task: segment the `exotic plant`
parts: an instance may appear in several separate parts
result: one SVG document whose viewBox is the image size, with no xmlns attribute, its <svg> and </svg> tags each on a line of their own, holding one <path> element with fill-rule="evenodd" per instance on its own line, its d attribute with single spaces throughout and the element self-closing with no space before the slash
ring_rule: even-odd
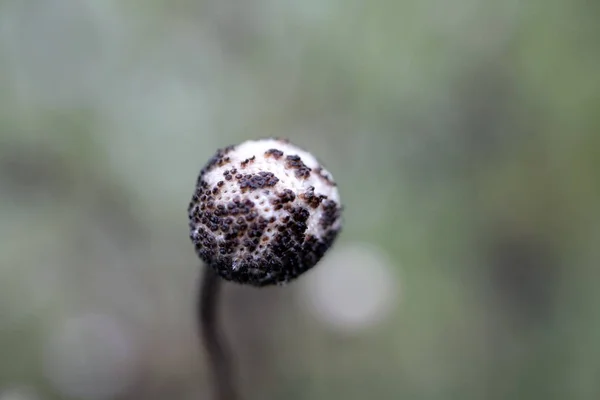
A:
<svg viewBox="0 0 600 400">
<path fill-rule="evenodd" d="M 222 280 L 259 287 L 289 282 L 315 266 L 334 242 L 342 226 L 341 214 L 342 208 L 337 187 L 331 175 L 314 156 L 285 140 L 271 138 L 245 142 L 218 150 L 200 172 L 194 193 L 188 208 L 190 237 L 201 260 L 206 264 L 198 299 L 198 323 L 214 375 L 217 398 L 221 400 L 237 399 L 230 358 L 218 326 L 216 314 L 219 293 Z"/>
</svg>

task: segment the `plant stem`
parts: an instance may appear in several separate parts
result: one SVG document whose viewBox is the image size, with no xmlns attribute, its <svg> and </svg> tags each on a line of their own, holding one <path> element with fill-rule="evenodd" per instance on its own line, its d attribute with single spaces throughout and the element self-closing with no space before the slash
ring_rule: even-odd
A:
<svg viewBox="0 0 600 400">
<path fill-rule="evenodd" d="M 198 294 L 197 313 L 199 327 L 198 328 L 202 342 L 208 357 L 209 367 L 213 374 L 215 398 L 217 400 L 239 400 L 234 380 L 234 375 L 231 358 L 223 333 L 221 332 L 218 320 L 219 297 L 221 292 L 222 280 L 211 267 L 204 265 L 203 277 L 200 283 L 200 290 Z"/>
</svg>

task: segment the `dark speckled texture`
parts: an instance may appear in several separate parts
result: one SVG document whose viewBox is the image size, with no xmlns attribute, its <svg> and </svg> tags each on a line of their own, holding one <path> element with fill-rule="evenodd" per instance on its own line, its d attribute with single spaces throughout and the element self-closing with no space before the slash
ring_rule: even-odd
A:
<svg viewBox="0 0 600 400">
<path fill-rule="evenodd" d="M 250 164 L 268 159 L 282 164 L 281 168 L 293 173 L 287 179 L 307 180 L 315 173 L 315 178 L 324 180 L 332 189 L 336 185 L 320 167 L 314 170 L 308 167 L 299 155 L 285 153 L 283 148 L 273 148 L 237 163 L 233 162 L 236 147 L 230 146 L 216 152 L 200 172 L 196 188 L 188 208 L 190 236 L 199 257 L 216 271 L 222 278 L 239 283 L 263 286 L 288 282 L 315 266 L 338 236 L 341 226 L 341 205 L 324 194 L 316 193 L 314 186 L 299 186 L 282 187 L 281 178 L 271 171 L 244 171 Z M 211 185 L 205 178 L 208 173 L 222 167 L 221 180 Z M 223 190 L 234 184 L 239 190 L 224 196 Z M 309 220 L 312 214 L 320 216 L 309 230 Z M 281 141 L 288 147 L 290 142 Z M 298 187 L 303 188 L 298 194 Z"/>
</svg>

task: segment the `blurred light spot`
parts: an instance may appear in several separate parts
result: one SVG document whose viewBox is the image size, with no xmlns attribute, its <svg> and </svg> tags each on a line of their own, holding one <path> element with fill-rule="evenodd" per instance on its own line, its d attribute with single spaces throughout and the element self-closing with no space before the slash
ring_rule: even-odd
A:
<svg viewBox="0 0 600 400">
<path fill-rule="evenodd" d="M 324 324 L 339 331 L 350 332 L 369 327 L 381 322 L 388 316 L 397 298 L 398 283 L 392 271 L 394 267 L 385 253 L 381 250 L 373 246 L 361 243 L 346 245 L 332 249 L 330 254 L 302 280 L 301 288 L 302 292 L 302 301 L 308 311 Z"/>
<path fill-rule="evenodd" d="M 16 388 L 11 388 L 4 390 L 0 390 L 0 400 L 39 400 L 40 398 L 34 390 L 30 388 L 26 387 L 14 387 Z"/>
<path fill-rule="evenodd" d="M 98 400 L 112 398 L 124 392 L 133 381 L 135 373 L 135 352 L 133 346 L 133 340 L 122 327 L 117 320 L 107 315 L 91 314 L 86 314 L 69 318 L 48 340 L 44 356 L 44 371 L 47 378 L 66 396 L 84 399 Z"/>
</svg>

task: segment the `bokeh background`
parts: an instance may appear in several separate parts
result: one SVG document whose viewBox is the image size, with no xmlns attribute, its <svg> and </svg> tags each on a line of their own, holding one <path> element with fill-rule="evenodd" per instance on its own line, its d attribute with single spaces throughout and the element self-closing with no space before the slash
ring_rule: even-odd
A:
<svg viewBox="0 0 600 400">
<path fill-rule="evenodd" d="M 245 399 L 492 399 L 600 399 L 600 297 L 598 293 L 600 249 L 600 3 L 581 0 L 398 0 L 242 0 L 0 0 L 0 400 L 209 399 L 210 383 L 195 331 L 193 306 L 200 266 L 188 237 L 186 212 L 198 171 L 217 148 L 256 137 L 283 136 L 318 155 L 337 179 L 346 208 L 344 233 L 321 265 L 290 286 L 260 290 L 232 285 L 226 286 L 222 315 L 236 357 Z"/>
</svg>

